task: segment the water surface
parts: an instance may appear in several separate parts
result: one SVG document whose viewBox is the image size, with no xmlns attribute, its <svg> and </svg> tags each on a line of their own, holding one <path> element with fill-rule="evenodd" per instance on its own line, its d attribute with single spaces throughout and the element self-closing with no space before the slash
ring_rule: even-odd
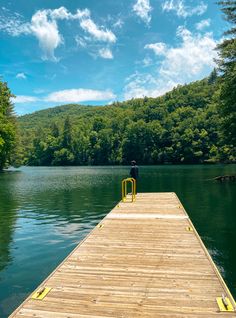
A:
<svg viewBox="0 0 236 318">
<path fill-rule="evenodd" d="M 40 283 L 111 209 L 120 199 L 120 192 L 121 180 L 129 175 L 129 167 L 25 167 L 0 174 L 0 318 L 6 318 Z M 233 294 L 236 298 L 236 213 L 235 209 L 236 197 L 236 182 L 226 182 L 220 183 L 209 179 L 219 175 L 228 174 L 236 174 L 236 165 L 222 165 L 200 166 L 150 166 L 140 167 L 139 192 L 161 192 L 168 191 L 177 193 Z"/>
</svg>

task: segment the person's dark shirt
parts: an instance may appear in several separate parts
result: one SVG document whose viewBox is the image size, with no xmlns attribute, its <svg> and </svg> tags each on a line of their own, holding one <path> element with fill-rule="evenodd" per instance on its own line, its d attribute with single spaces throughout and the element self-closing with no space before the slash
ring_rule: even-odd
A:
<svg viewBox="0 0 236 318">
<path fill-rule="evenodd" d="M 130 176 L 136 180 L 138 177 L 138 167 L 139 166 L 136 165 L 132 166 L 130 172 Z"/>
</svg>

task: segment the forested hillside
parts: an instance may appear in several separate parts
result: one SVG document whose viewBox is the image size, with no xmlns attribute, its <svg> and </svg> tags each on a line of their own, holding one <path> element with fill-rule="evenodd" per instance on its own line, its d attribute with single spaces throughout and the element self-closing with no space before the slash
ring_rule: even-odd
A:
<svg viewBox="0 0 236 318">
<path fill-rule="evenodd" d="M 219 86 L 215 70 L 209 78 L 176 88 L 162 97 L 154 98 L 133 99 L 122 103 L 117 102 L 108 106 L 98 107 L 74 105 L 66 105 L 44 110 L 20 117 L 19 122 L 21 137 L 21 150 L 23 163 L 29 165 L 83 165 L 92 164 L 96 165 L 119 164 L 127 164 L 134 158 L 140 164 L 186 163 L 221 162 L 231 162 L 235 160 L 235 156 L 232 145 L 225 144 L 221 131 L 222 120 L 218 112 L 219 96 Z"/>
</svg>

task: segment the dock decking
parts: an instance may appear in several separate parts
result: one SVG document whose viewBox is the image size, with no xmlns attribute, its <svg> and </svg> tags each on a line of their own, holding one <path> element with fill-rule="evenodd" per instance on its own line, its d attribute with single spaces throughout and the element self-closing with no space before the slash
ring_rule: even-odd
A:
<svg viewBox="0 0 236 318">
<path fill-rule="evenodd" d="M 236 312 L 220 312 L 216 299 L 224 294 L 235 307 L 234 301 L 230 293 L 175 193 L 139 193 L 134 203 L 119 203 L 78 246 L 65 260 L 40 286 L 52 288 L 43 300 L 32 299 L 32 294 L 9 318 L 112 318 L 116 317 L 139 318 L 196 318 L 200 317 L 211 318 L 219 317 L 226 318 L 236 317 Z"/>
</svg>

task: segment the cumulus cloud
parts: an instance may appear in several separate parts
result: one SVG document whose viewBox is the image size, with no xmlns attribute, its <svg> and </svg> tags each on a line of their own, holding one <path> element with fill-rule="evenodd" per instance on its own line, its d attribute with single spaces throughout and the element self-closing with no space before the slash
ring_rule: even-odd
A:
<svg viewBox="0 0 236 318">
<path fill-rule="evenodd" d="M 164 1 L 162 5 L 162 10 L 168 12 L 172 11 L 176 13 L 178 15 L 177 16 L 185 18 L 195 15 L 201 15 L 206 12 L 206 11 L 208 7 L 202 0 L 200 3 L 200 4 L 193 7 L 186 5 L 184 0 L 166 0 L 168 1 Z"/>
<path fill-rule="evenodd" d="M 156 55 L 161 55 L 165 54 L 165 53 L 167 49 L 166 45 L 165 44 L 165 43 L 160 42 L 158 43 L 154 43 L 145 45 L 144 49 L 145 47 L 145 49 L 149 49 L 153 50 Z"/>
<path fill-rule="evenodd" d="M 103 48 L 99 50 L 99 56 L 105 59 L 113 59 L 113 55 L 111 50 L 108 48 Z"/>
<path fill-rule="evenodd" d="M 198 33 L 194 34 L 184 27 L 180 26 L 177 31 L 177 35 L 181 40 L 181 45 L 177 47 L 169 47 L 163 42 L 146 45 L 145 47 L 153 50 L 157 54 L 155 55 L 160 55 L 160 51 L 164 54 L 163 59 L 161 63 L 159 74 L 174 77 L 179 81 L 182 81 L 182 79 L 188 80 L 194 75 L 199 74 L 206 67 L 214 67 L 215 63 L 214 60 L 217 56 L 215 49 L 217 42 L 213 38 L 212 33 L 206 33 L 202 35 Z"/>
<path fill-rule="evenodd" d="M 37 97 L 31 96 L 21 95 L 19 95 L 17 96 L 13 98 L 12 97 L 12 102 L 15 103 L 26 103 L 35 102 L 39 100 Z"/>
<path fill-rule="evenodd" d="M 184 27 L 179 27 L 177 31 L 177 37 L 180 38 L 180 44 L 176 47 L 170 47 L 164 43 L 160 42 L 146 45 L 145 48 L 153 50 L 156 55 L 157 60 L 156 63 L 157 69 L 151 74 L 135 74 L 134 78 L 129 78 L 124 92 L 125 94 L 125 98 L 148 96 L 159 96 L 179 84 L 182 84 L 199 79 L 207 75 L 215 65 L 214 59 L 218 56 L 215 50 L 217 43 L 214 39 L 211 33 L 199 34 L 201 33 L 194 34 Z"/>
<path fill-rule="evenodd" d="M 16 76 L 17 79 L 26 79 L 27 78 L 25 74 L 26 73 L 21 72 L 23 73 L 18 73 Z"/>
<path fill-rule="evenodd" d="M 173 81 L 170 78 L 169 80 L 162 78 L 157 77 L 151 74 L 145 74 L 137 72 L 131 76 L 127 79 L 127 84 L 125 87 L 124 92 L 124 96 L 125 100 L 128 100 L 132 98 L 142 98 L 146 96 L 151 97 L 155 97 L 163 95 L 165 93 L 170 90 L 174 87 L 178 85 L 178 83 Z"/>
<path fill-rule="evenodd" d="M 57 23 L 57 19 L 65 19 L 66 13 L 68 16 L 68 11 L 63 7 L 53 10 L 38 10 L 32 17 L 31 22 L 24 22 L 22 16 L 16 13 L 6 16 L 0 16 L 0 28 L 4 31 L 13 36 L 27 35 L 32 34 L 37 38 L 40 47 L 43 53 L 42 58 L 44 60 L 48 60 L 57 61 L 57 60 L 54 54 L 55 49 L 63 42 L 63 38 L 59 32 Z M 2 22 L 7 18 L 7 24 L 3 25 Z"/>
<path fill-rule="evenodd" d="M 211 23 L 211 20 L 210 19 L 206 19 L 201 21 L 195 25 L 197 30 L 201 30 L 200 31 L 207 27 L 209 27 Z"/>
<path fill-rule="evenodd" d="M 39 97 L 31 96 L 19 95 L 13 98 L 12 97 L 12 102 L 15 103 L 25 103 L 42 102 L 65 103 L 75 103 L 87 101 L 102 101 L 113 100 L 117 97 L 116 96 L 111 90 L 103 90 L 105 91 L 100 90 L 86 89 L 78 88 L 80 89 L 72 89 L 64 90 L 53 92 L 49 94 L 46 96 Z"/>
<path fill-rule="evenodd" d="M 184 27 L 179 27 L 177 31 L 177 36 L 181 38 L 182 42 L 180 46 L 176 48 L 169 48 L 161 65 L 160 74 L 173 77 L 179 81 L 190 80 L 194 76 L 201 73 L 206 67 L 211 68 L 215 66 L 214 58 L 218 57 L 217 56 L 217 52 L 215 50 L 217 44 L 213 37 L 211 33 L 207 33 L 203 35 L 197 34 L 195 35 L 188 30 Z"/>
<path fill-rule="evenodd" d="M 71 17 L 74 19 L 80 19 L 78 20 L 83 19 L 90 18 L 91 15 L 90 10 L 88 10 L 87 8 L 83 10 L 77 9 L 77 10 L 76 14 Z"/>
<path fill-rule="evenodd" d="M 63 36 L 59 33 L 58 22 L 60 20 L 78 20 L 79 24 L 83 31 L 89 34 L 93 40 L 98 41 L 111 43 L 115 43 L 117 39 L 114 33 L 110 30 L 104 27 L 100 27 L 92 20 L 90 11 L 88 9 L 80 10 L 78 9 L 74 15 L 64 7 L 61 7 L 53 10 L 49 9 L 45 10 L 38 10 L 32 17 L 30 22 L 23 22 L 23 17 L 16 13 L 12 14 L 8 11 L 1 15 L 0 16 L 0 30 L 4 31 L 12 36 L 16 36 L 32 34 L 37 38 L 40 47 L 42 51 L 42 59 L 45 60 L 58 61 L 55 55 L 55 51 L 63 42 Z M 76 37 L 75 39 L 78 45 L 85 47 L 87 43 L 80 37 Z"/>
<path fill-rule="evenodd" d="M 83 30 L 87 32 L 95 39 L 99 41 L 107 42 L 111 42 L 112 43 L 116 42 L 116 37 L 113 32 L 107 29 L 103 29 L 98 27 L 92 20 L 91 18 L 84 18 L 80 21 L 80 25 Z"/>
<path fill-rule="evenodd" d="M 58 27 L 56 20 L 52 19 L 49 20 L 49 12 L 48 10 L 44 10 L 40 11 L 39 9 L 32 18 L 31 22 L 31 29 L 33 34 L 35 35 L 39 42 L 39 45 L 42 50 L 43 54 L 42 59 L 44 60 L 48 60 L 57 61 L 57 59 L 54 54 L 54 50 L 62 43 L 63 43 L 63 39 L 59 32 Z"/>
<path fill-rule="evenodd" d="M 133 6 L 133 10 L 136 14 L 138 16 L 147 24 L 149 24 L 151 20 L 151 12 L 152 8 L 150 4 L 149 0 L 137 0 L 137 1 Z"/>
<path fill-rule="evenodd" d="M 66 19 L 67 20 L 72 18 L 73 17 L 71 13 L 69 13 L 67 9 L 64 7 L 60 7 L 60 8 L 52 10 L 47 10 L 48 14 L 50 15 L 51 19 L 56 20 L 62 20 Z"/>
<path fill-rule="evenodd" d="M 103 91 L 88 89 L 83 89 L 79 88 L 81 89 L 73 89 L 57 91 L 50 94 L 46 97 L 45 96 L 44 101 L 49 102 L 59 102 L 57 103 L 64 102 L 70 102 L 77 103 L 75 102 L 94 101 L 101 101 L 106 100 L 115 99 L 116 97 L 113 92 L 109 90 Z"/>
</svg>

